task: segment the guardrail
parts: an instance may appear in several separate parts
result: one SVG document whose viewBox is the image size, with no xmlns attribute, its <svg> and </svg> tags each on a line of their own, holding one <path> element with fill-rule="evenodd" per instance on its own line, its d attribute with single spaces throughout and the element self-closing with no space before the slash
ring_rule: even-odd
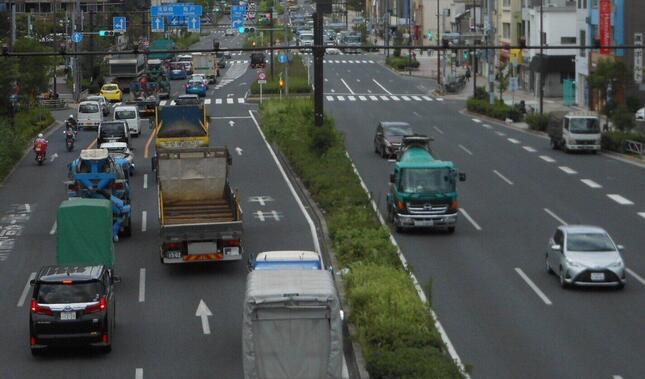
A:
<svg viewBox="0 0 645 379">
<path fill-rule="evenodd" d="M 48 109 L 56 109 L 54 110 L 64 109 L 66 106 L 65 100 L 58 98 L 60 99 L 49 99 L 45 100 L 45 99 L 38 100 L 39 105 Z"/>
<path fill-rule="evenodd" d="M 631 140 L 625 140 L 624 143 L 624 150 L 638 155 L 642 158 L 645 153 L 645 144 L 642 143 L 637 141 Z"/>
</svg>

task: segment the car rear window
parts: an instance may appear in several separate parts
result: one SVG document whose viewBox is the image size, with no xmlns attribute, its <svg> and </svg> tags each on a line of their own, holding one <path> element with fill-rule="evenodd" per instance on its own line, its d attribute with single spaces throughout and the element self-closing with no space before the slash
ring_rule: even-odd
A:
<svg viewBox="0 0 645 379">
<path fill-rule="evenodd" d="M 136 112 L 132 110 L 119 110 L 115 112 L 114 118 L 119 120 L 124 119 L 132 119 L 136 118 Z"/>
<path fill-rule="evenodd" d="M 104 293 L 103 285 L 97 281 L 92 281 L 88 282 L 69 284 L 62 284 L 41 283 L 38 289 L 37 302 L 41 304 L 57 304 L 80 303 L 97 302 Z"/>
<path fill-rule="evenodd" d="M 115 85 L 107 85 L 103 87 L 103 90 L 109 91 L 113 91 L 117 90 L 117 86 Z"/>
<path fill-rule="evenodd" d="M 100 129 L 101 129 L 100 133 L 101 137 L 112 136 L 120 137 L 125 136 L 125 132 L 123 124 L 119 123 L 103 123 L 105 124 L 101 124 Z"/>
<path fill-rule="evenodd" d="M 79 113 L 95 113 L 99 112 L 99 109 L 98 105 L 94 104 L 83 104 L 79 106 Z"/>
</svg>

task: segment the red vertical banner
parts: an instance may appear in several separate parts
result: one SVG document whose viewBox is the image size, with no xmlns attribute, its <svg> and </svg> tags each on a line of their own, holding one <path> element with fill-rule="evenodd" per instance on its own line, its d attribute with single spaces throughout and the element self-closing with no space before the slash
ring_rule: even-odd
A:
<svg viewBox="0 0 645 379">
<path fill-rule="evenodd" d="M 605 46 L 611 45 L 611 0 L 600 0 L 599 9 L 599 38 L 601 47 L 600 52 L 601 55 L 610 55 L 612 50 Z"/>
</svg>

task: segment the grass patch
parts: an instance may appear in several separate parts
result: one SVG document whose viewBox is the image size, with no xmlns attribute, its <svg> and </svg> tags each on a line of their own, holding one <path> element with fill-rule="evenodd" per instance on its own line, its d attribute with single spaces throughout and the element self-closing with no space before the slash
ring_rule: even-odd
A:
<svg viewBox="0 0 645 379">
<path fill-rule="evenodd" d="M 290 94 L 307 94 L 312 92 L 311 87 L 307 81 L 307 70 L 303 63 L 300 56 L 292 56 L 288 69 L 288 85 Z M 274 69 L 277 74 L 270 78 L 270 67 L 268 63 L 265 72 L 268 74 L 267 83 L 262 86 L 263 94 L 277 94 L 280 92 L 279 85 L 279 77 L 278 73 L 283 71 L 284 65 L 278 62 L 277 54 L 274 54 Z M 259 95 L 260 91 L 260 87 L 256 80 L 251 87 L 251 94 L 255 95 Z M 268 54 L 266 58 L 270 58 Z"/>
<path fill-rule="evenodd" d="M 459 370 L 446 352 L 426 305 L 419 298 L 408 274 L 403 268 L 389 239 L 389 230 L 380 224 L 345 152 L 345 140 L 335 128 L 333 120 L 327 116 L 323 128 L 313 127 L 313 102 L 309 99 L 287 99 L 282 101 L 268 101 L 261 105 L 260 122 L 269 140 L 277 144 L 325 214 L 336 255 L 342 266 L 351 268 L 346 278 L 346 289 L 351 310 L 349 321 L 357 328 L 357 338 L 365 353 L 367 368 L 372 378 L 461 378 Z"/>
<path fill-rule="evenodd" d="M 3 180 L 17 162 L 22 158 L 25 148 L 32 143 L 36 135 L 42 131 L 55 120 L 49 111 L 41 108 L 37 108 L 16 113 L 15 128 L 11 128 L 11 119 L 6 117 L 0 118 L 0 181 Z"/>
</svg>

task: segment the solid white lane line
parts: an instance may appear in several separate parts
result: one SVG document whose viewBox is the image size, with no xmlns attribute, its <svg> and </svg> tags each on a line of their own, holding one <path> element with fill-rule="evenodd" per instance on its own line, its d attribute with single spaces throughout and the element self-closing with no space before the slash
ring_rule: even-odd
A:
<svg viewBox="0 0 645 379">
<path fill-rule="evenodd" d="M 520 142 L 519 140 L 512 138 L 507 138 L 508 141 L 514 144 L 519 144 Z"/>
<path fill-rule="evenodd" d="M 550 300 L 539 288 L 521 269 L 516 267 L 515 270 L 518 274 L 529 286 L 541 299 L 546 305 L 552 305 L 552 302 Z"/>
<path fill-rule="evenodd" d="M 328 101 L 334 101 L 334 97 L 330 95 L 327 95 L 326 98 Z"/>
<path fill-rule="evenodd" d="M 310 216 L 287 175 L 271 146 L 267 140 L 252 111 L 249 109 L 249 115 L 251 116 L 253 121 L 269 152 L 278 168 L 292 195 L 296 201 L 307 222 L 309 225 L 315 251 L 321 254 L 320 242 L 319 242 L 315 224 Z"/>
<path fill-rule="evenodd" d="M 135 371 L 135 379 L 143 379 L 143 368 L 136 368 Z"/>
<path fill-rule="evenodd" d="M 558 216 L 553 212 L 547 208 L 544 208 L 544 211 L 552 217 L 563 225 L 568 225 L 566 224 L 568 223 Z"/>
<path fill-rule="evenodd" d="M 457 146 L 460 148 L 468 154 L 472 156 L 473 154 L 472 152 L 462 145 L 460 144 Z"/>
<path fill-rule="evenodd" d="M 550 157 L 545 155 L 538 156 L 541 157 L 539 158 L 545 161 L 545 162 L 552 163 L 556 161 L 554 159 Z"/>
<path fill-rule="evenodd" d="M 630 269 L 628 268 L 626 268 L 626 272 L 630 274 L 632 276 L 638 281 L 642 284 L 645 285 L 645 279 L 640 276 Z"/>
<path fill-rule="evenodd" d="M 569 167 L 565 166 L 559 166 L 559 169 L 566 173 L 570 175 L 574 175 L 577 174 L 577 171 L 574 170 Z"/>
<path fill-rule="evenodd" d="M 628 199 L 618 194 L 607 194 L 607 198 L 608 197 L 616 202 L 621 205 L 633 205 L 634 203 Z"/>
<path fill-rule="evenodd" d="M 377 81 L 374 79 L 372 79 L 375 84 L 376 84 L 388 94 L 391 95 L 393 94 L 389 91 Z"/>
<path fill-rule="evenodd" d="M 147 189 L 148 187 L 148 174 L 144 174 L 143 181 L 143 189 Z"/>
<path fill-rule="evenodd" d="M 601 185 L 597 183 L 592 180 L 588 179 L 581 179 L 581 183 L 582 182 L 588 186 L 595 189 L 599 188 L 603 188 L 602 187 Z"/>
<path fill-rule="evenodd" d="M 348 85 L 344 80 L 344 79 L 341 78 L 341 81 L 346 87 L 350 92 L 353 96 L 354 92 Z"/>
<path fill-rule="evenodd" d="M 536 150 L 530 146 L 523 146 L 523 149 L 527 151 L 527 152 L 531 152 L 532 153 L 536 152 Z"/>
<path fill-rule="evenodd" d="M 476 123 L 481 123 L 481 120 L 480 120 L 476 118 L 472 118 L 472 121 Z"/>
<path fill-rule="evenodd" d="M 499 136 L 506 136 L 506 134 L 502 132 L 498 131 L 496 131 L 496 134 Z"/>
<path fill-rule="evenodd" d="M 32 272 L 29 277 L 25 286 L 18 301 L 17 306 L 17 307 L 21 307 L 23 306 L 29 291 L 31 288 L 31 283 L 30 285 L 31 280 L 35 279 L 36 275 L 36 272 Z"/>
<path fill-rule="evenodd" d="M 139 286 L 139 302 L 144 302 L 145 300 L 145 287 L 146 273 L 146 269 L 141 267 L 140 271 Z"/>
<path fill-rule="evenodd" d="M 441 130 L 441 129 L 436 126 L 433 126 L 433 127 L 438 133 L 443 134 L 445 133 Z"/>
<path fill-rule="evenodd" d="M 638 212 L 638 215 L 643 218 L 645 218 L 645 212 Z"/>
<path fill-rule="evenodd" d="M 50 235 L 54 235 L 56 233 L 57 227 L 57 221 L 55 221 L 52 227 L 49 232 Z"/>
<path fill-rule="evenodd" d="M 459 208 L 459 213 L 462 213 L 467 220 L 471 223 L 476 230 L 481 231 L 482 229 L 477 222 L 474 221 L 474 220 L 468 213 L 464 208 Z"/>
<path fill-rule="evenodd" d="M 493 171 L 497 176 L 508 184 L 511 185 L 513 185 L 513 182 L 497 171 L 497 170 L 493 170 Z"/>
<path fill-rule="evenodd" d="M 147 228 L 147 211 L 142 211 L 142 219 L 141 230 L 142 232 L 146 232 Z"/>
</svg>

